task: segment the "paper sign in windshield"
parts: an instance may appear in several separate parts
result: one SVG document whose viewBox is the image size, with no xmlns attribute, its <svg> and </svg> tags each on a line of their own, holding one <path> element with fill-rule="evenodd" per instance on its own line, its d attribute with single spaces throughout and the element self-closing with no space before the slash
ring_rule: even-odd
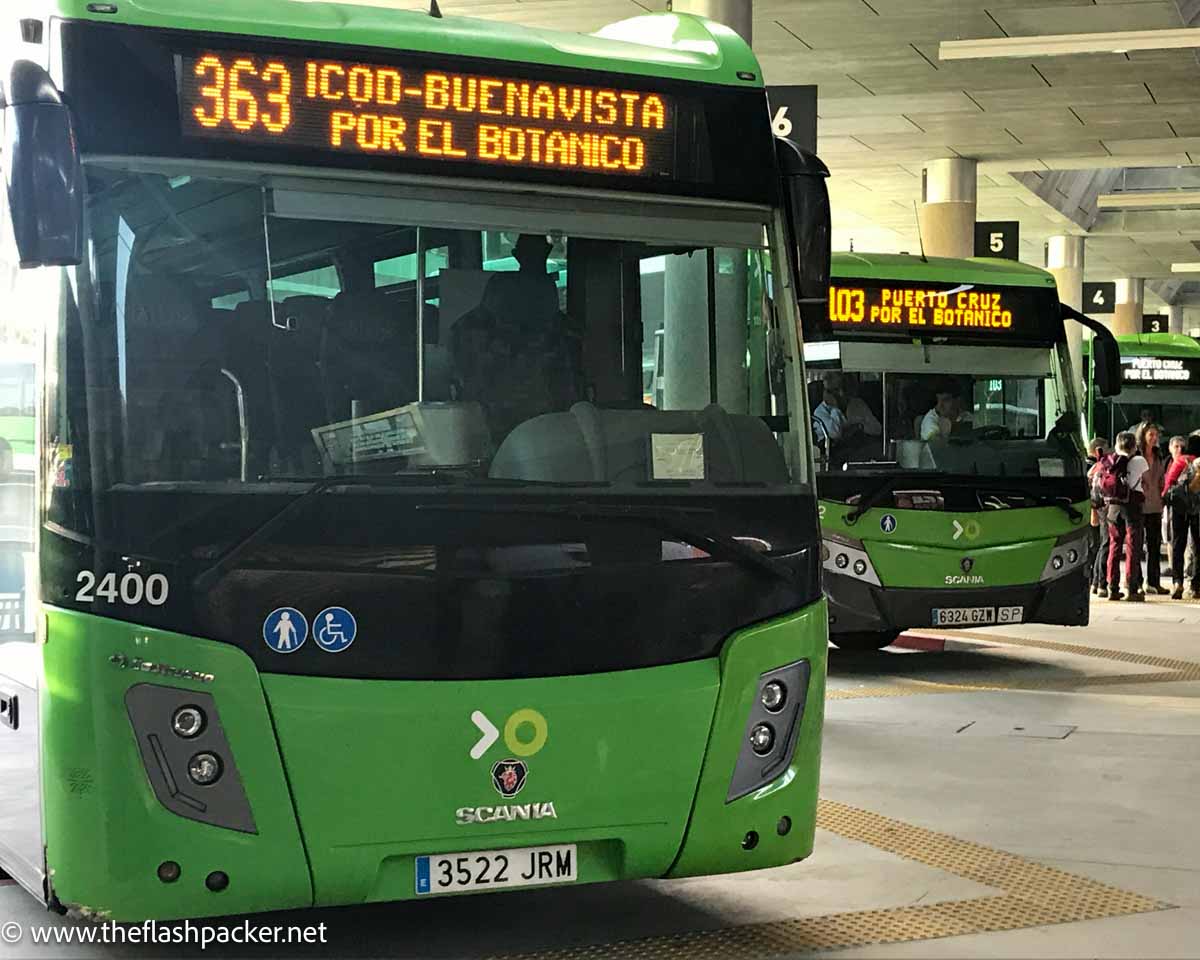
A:
<svg viewBox="0 0 1200 960">
<path fill-rule="evenodd" d="M 703 433 L 656 433 L 651 435 L 651 475 L 653 480 L 703 480 L 705 476 L 705 465 Z"/>
<path fill-rule="evenodd" d="M 403 407 L 312 429 L 313 438 L 326 460 L 338 465 L 415 456 L 426 452 L 422 437 L 411 411 Z"/>
</svg>

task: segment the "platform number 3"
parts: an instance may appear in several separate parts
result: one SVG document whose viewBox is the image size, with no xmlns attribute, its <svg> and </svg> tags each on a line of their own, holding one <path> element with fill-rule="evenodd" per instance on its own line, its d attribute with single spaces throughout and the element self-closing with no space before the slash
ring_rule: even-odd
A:
<svg viewBox="0 0 1200 960">
<path fill-rule="evenodd" d="M 82 570 L 77 575 L 76 582 L 80 585 L 75 597 L 77 602 L 94 603 L 99 599 L 111 604 L 121 603 L 132 606 L 144 601 L 153 606 L 160 606 L 166 603 L 169 592 L 169 583 L 165 575 L 158 572 L 145 577 L 138 573 L 127 573 L 118 578 L 116 574 L 111 572 L 98 579 L 94 571 Z"/>
</svg>

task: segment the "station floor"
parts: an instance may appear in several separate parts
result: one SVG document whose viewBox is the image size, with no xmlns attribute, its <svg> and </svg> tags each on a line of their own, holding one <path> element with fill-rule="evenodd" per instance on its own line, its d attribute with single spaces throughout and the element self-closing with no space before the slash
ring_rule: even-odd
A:
<svg viewBox="0 0 1200 960">
<path fill-rule="evenodd" d="M 262 923 L 327 923 L 329 938 L 324 946 L 209 947 L 207 956 L 360 956 L 590 960 L 606 958 L 925 957 L 1200 957 L 1200 605 L 1153 598 L 1145 604 L 1094 602 L 1090 628 L 1013 627 L 966 633 L 915 632 L 898 647 L 865 656 L 832 651 L 817 851 L 809 861 L 778 869 L 711 879 L 643 882 L 254 917 Z M 25 944 L 0 945 L 0 957 L 195 956 L 200 948 Z M 46 914 L 17 887 L 0 886 L 0 918 L 28 925 L 84 923 Z"/>
</svg>

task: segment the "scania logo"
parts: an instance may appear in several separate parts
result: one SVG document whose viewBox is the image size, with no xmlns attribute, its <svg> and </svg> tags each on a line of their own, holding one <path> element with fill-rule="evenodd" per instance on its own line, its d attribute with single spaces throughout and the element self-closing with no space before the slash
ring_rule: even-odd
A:
<svg viewBox="0 0 1200 960">
<path fill-rule="evenodd" d="M 528 773 L 527 765 L 523 761 L 513 758 L 509 758 L 496 762 L 491 769 L 491 777 L 493 785 L 499 794 L 506 799 L 515 797 L 525 785 Z"/>
<path fill-rule="evenodd" d="M 974 564 L 973 558 L 969 557 L 963 557 L 960 562 L 960 568 L 964 574 L 969 574 L 973 568 Z"/>
<path fill-rule="evenodd" d="M 557 814 L 553 801 L 549 802 L 537 802 L 517 805 L 466 807 L 455 810 L 456 822 L 460 825 L 506 821 L 557 819 Z"/>
</svg>

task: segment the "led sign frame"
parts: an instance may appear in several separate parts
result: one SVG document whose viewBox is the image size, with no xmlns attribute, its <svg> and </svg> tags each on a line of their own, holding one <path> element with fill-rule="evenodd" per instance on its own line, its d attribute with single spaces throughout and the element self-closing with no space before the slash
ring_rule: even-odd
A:
<svg viewBox="0 0 1200 960">
<path fill-rule="evenodd" d="M 323 58 L 304 59 L 213 49 L 177 55 L 181 125 L 184 136 L 258 144 L 274 144 L 365 156 L 381 156 L 634 177 L 675 177 L 678 106 L 673 96 L 660 92 L 545 80 L 502 77 L 460 71 L 416 68 Z"/>
<path fill-rule="evenodd" d="M 1122 357 L 1122 383 L 1133 385 L 1200 386 L 1200 358 L 1182 358 L 1147 356 Z"/>
<path fill-rule="evenodd" d="M 832 336 L 906 340 L 921 339 L 969 340 L 975 342 L 1052 342 L 1058 339 L 1062 325 L 1053 291 L 1030 287 L 985 286 L 977 284 L 923 284 L 906 281 L 835 279 L 830 288 L 827 319 Z"/>
</svg>

